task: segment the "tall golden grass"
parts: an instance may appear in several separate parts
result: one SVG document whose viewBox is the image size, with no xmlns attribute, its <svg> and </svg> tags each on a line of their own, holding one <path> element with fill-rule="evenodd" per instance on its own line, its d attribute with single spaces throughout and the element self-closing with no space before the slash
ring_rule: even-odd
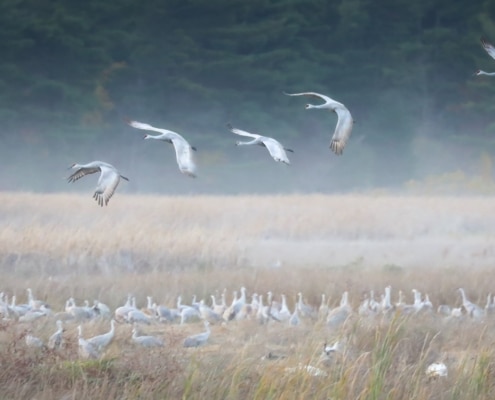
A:
<svg viewBox="0 0 495 400">
<path fill-rule="evenodd" d="M 400 288 L 410 304 L 412 288 L 428 293 L 434 305 L 461 306 L 456 287 L 464 287 L 472 300 L 482 305 L 493 287 L 495 253 L 493 249 L 495 209 L 493 198 L 362 195 L 225 196 L 171 197 L 117 195 L 102 209 L 87 195 L 1 193 L 0 198 L 0 270 L 2 274 L 1 290 L 23 303 L 28 286 L 41 299 L 49 303 L 55 311 L 62 311 L 66 298 L 99 299 L 114 309 L 123 303 L 128 293 L 135 295 L 141 307 L 149 295 L 158 302 L 172 307 L 180 294 L 187 304 L 194 295 L 205 299 L 226 289 L 230 301 L 232 291 L 245 286 L 250 294 L 272 291 L 276 297 L 286 293 L 291 310 L 300 291 L 307 302 L 318 308 L 322 292 L 326 294 L 331 307 L 338 306 L 342 292 L 348 289 L 352 306 L 356 311 L 364 293 L 373 290 L 378 293 L 391 284 L 394 302 Z M 184 349 L 181 342 L 187 335 L 201 331 L 201 324 L 171 325 L 157 324 L 142 330 L 165 337 L 166 347 L 152 352 L 135 348 L 130 340 L 130 326 L 118 324 L 116 339 L 100 361 L 78 360 L 76 323 L 66 323 L 67 348 L 62 352 L 40 351 L 26 348 L 23 338 L 28 329 L 45 339 L 56 329 L 52 317 L 29 324 L 3 320 L 0 329 L 0 398 L 87 398 L 277 399 L 494 399 L 495 323 L 488 317 L 481 323 L 468 318 L 446 321 L 434 313 L 407 317 L 399 314 L 369 320 L 355 315 L 339 329 L 328 329 L 322 321 L 304 319 L 300 327 L 292 327 L 274 322 L 261 326 L 255 319 L 214 325 L 208 346 L 196 349 Z M 429 379 L 424 370 L 432 361 L 444 361 L 450 370 L 447 378 Z M 321 356 L 324 342 L 345 340 L 344 350 L 329 359 Z M 88 337 L 108 329 L 108 322 L 85 323 L 84 334 Z M 307 364 L 322 370 L 325 376 L 313 376 L 306 371 Z M 282 357 L 271 361 L 268 353 Z"/>
</svg>

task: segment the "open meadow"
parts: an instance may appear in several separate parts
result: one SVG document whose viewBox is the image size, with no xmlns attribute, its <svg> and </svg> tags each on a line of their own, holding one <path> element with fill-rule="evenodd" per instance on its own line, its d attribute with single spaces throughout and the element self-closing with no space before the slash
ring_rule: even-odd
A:
<svg viewBox="0 0 495 400">
<path fill-rule="evenodd" d="M 489 197 L 434 197 L 383 195 L 194 196 L 179 197 L 116 195 L 107 207 L 99 208 L 89 194 L 54 194 L 0 193 L 0 312 L 0 398 L 55 399 L 495 399 L 495 311 L 492 300 L 485 309 L 488 295 L 495 292 L 495 200 Z M 206 343 L 198 347 L 184 348 L 184 338 L 205 331 L 201 319 L 157 318 L 155 308 L 147 306 L 147 297 L 172 311 L 181 295 L 182 305 L 193 306 L 193 298 L 211 307 L 213 294 L 218 304 L 224 292 L 228 308 L 244 286 L 247 300 L 237 309 L 209 315 L 211 333 Z M 78 342 L 78 325 L 85 339 L 109 330 L 111 317 L 116 319 L 114 340 L 93 359 L 81 356 Z M 82 316 L 65 304 L 72 297 L 79 308 L 96 300 L 108 305 L 111 315 Z M 131 295 L 148 319 L 132 323 L 128 314 L 119 317 L 113 313 Z M 164 347 L 146 348 L 132 341 L 133 326 L 142 334 L 162 338 Z M 55 349 L 45 347 L 49 337 L 56 331 L 56 319 L 64 320 L 63 345 Z M 424 372 L 432 362 L 445 363 L 448 376 L 429 376 Z M 288 310 L 300 320 L 292 325 L 281 310 L 282 295 L 286 295 Z M 44 341 L 44 347 L 29 346 L 25 338 L 30 334 Z M 273 294 L 273 304 L 264 310 L 252 297 L 267 304 L 268 291 Z M 16 305 L 27 304 L 29 319 L 11 304 L 14 295 Z M 463 287 L 469 299 L 463 302 L 459 288 Z M 391 286 L 390 305 L 384 290 Z M 31 305 L 26 293 L 29 287 L 33 293 Z M 421 293 L 414 304 L 413 288 Z M 324 353 L 324 343 L 336 347 Z M 341 300 L 348 291 L 348 302 Z"/>
</svg>

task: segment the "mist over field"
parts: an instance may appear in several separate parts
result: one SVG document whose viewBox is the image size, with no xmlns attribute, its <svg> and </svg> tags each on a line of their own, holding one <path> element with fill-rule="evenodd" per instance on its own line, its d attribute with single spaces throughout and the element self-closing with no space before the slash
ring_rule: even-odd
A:
<svg viewBox="0 0 495 400">
<path fill-rule="evenodd" d="M 469 2 L 419 1 L 208 0 L 79 1 L 2 0 L 0 8 L 0 366 L 0 398 L 39 399 L 360 399 L 495 399 L 495 287 L 495 201 L 494 160 L 495 144 L 495 78 L 474 71 L 495 71 L 495 62 L 480 44 L 480 37 L 495 43 L 495 8 L 492 1 Z M 321 102 L 311 97 L 289 97 L 283 93 L 320 92 L 346 105 L 354 120 L 353 132 L 340 157 L 328 148 L 337 122 L 337 114 L 304 106 Z M 142 138 L 148 132 L 128 126 L 129 119 L 178 132 L 196 149 L 197 178 L 180 173 L 172 144 Z M 69 183 L 70 166 L 96 160 L 112 163 L 129 181 L 121 180 L 109 202 L 101 208 L 94 198 L 99 172 Z M 238 137 L 226 125 L 272 137 L 289 149 L 290 166 L 274 161 L 263 146 L 235 146 Z M 446 371 L 431 373 L 430 366 L 444 366 Z M 54 327 L 63 340 L 53 344 Z"/>
<path fill-rule="evenodd" d="M 65 169 L 74 162 L 107 161 L 129 176 L 131 182 L 118 188 L 121 192 L 171 194 L 302 193 L 306 192 L 339 193 L 382 188 L 400 190 L 411 180 L 433 179 L 451 174 L 464 174 L 467 181 L 481 177 L 485 181 L 473 191 L 487 191 L 492 174 L 494 85 L 489 76 L 472 76 L 479 67 L 489 71 L 494 62 L 480 45 L 480 36 L 495 40 L 494 12 L 488 1 L 474 5 L 396 2 L 377 4 L 372 2 L 320 4 L 299 0 L 277 5 L 262 0 L 249 3 L 217 1 L 180 3 L 149 0 L 139 4 L 124 0 L 106 6 L 94 1 L 83 7 L 73 0 L 47 4 L 28 0 L 21 5 L 11 0 L 1 5 L 2 42 L 0 116 L 2 123 L 0 134 L 0 189 L 45 192 L 85 191 L 94 185 L 91 178 L 70 186 L 64 184 Z M 130 128 L 122 121 L 127 117 L 179 132 L 197 148 L 198 179 L 191 181 L 178 174 L 171 145 L 142 141 L 143 132 Z M 314 99 L 283 96 L 283 92 L 317 91 L 346 104 L 356 121 L 351 138 L 342 157 L 337 157 L 327 149 L 336 123 L 336 115 L 323 110 L 304 110 L 304 105 Z M 236 137 L 225 128 L 226 122 L 242 129 L 274 137 L 293 150 L 290 167 L 274 163 L 263 148 L 235 148 Z M 447 192 L 462 192 L 462 188 L 447 187 Z"/>
</svg>

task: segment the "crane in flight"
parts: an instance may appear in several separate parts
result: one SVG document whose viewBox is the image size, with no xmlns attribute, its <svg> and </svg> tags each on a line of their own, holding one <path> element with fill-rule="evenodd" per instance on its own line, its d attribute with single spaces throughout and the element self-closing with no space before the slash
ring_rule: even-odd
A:
<svg viewBox="0 0 495 400">
<path fill-rule="evenodd" d="M 482 46 L 488 54 L 489 55 L 494 59 L 495 59 L 495 47 L 490 43 L 483 38 L 480 39 Z M 495 72 L 486 72 L 482 70 L 477 70 L 474 75 L 481 76 L 479 75 L 495 76 Z"/>
<path fill-rule="evenodd" d="M 100 176 L 97 185 L 93 198 L 97 201 L 100 206 L 107 205 L 110 199 L 113 195 L 119 183 L 121 178 L 129 182 L 129 179 L 122 175 L 120 173 L 113 165 L 100 161 L 94 161 L 86 164 L 74 164 L 68 168 L 77 170 L 67 178 L 69 183 L 74 182 L 87 175 L 100 172 Z"/>
<path fill-rule="evenodd" d="M 282 162 L 290 166 L 290 162 L 287 156 L 286 151 L 292 152 L 294 150 L 283 147 L 281 143 L 274 139 L 270 137 L 260 135 L 251 133 L 235 128 L 231 124 L 227 124 L 227 128 L 233 133 L 238 135 L 252 138 L 252 141 L 245 142 L 237 141 L 236 144 L 237 146 L 244 145 L 259 145 L 265 147 L 274 160 L 278 162 Z"/>
<path fill-rule="evenodd" d="M 292 96 L 308 96 L 318 98 L 324 101 L 324 103 L 318 105 L 306 104 L 306 109 L 327 109 L 336 113 L 338 118 L 335 130 L 330 143 L 330 148 L 336 155 L 341 155 L 346 144 L 351 134 L 354 122 L 350 111 L 341 103 L 334 100 L 327 96 L 315 92 L 289 93 L 284 92 L 285 95 Z"/>
<path fill-rule="evenodd" d="M 146 134 L 143 139 L 152 139 L 164 141 L 173 144 L 175 150 L 177 163 L 180 171 L 184 174 L 194 178 L 196 177 L 196 166 L 194 160 L 192 151 L 196 151 L 196 148 L 191 146 L 181 135 L 173 131 L 154 127 L 148 124 L 126 119 L 127 124 L 137 129 L 159 132 L 159 135 L 152 135 Z"/>
</svg>

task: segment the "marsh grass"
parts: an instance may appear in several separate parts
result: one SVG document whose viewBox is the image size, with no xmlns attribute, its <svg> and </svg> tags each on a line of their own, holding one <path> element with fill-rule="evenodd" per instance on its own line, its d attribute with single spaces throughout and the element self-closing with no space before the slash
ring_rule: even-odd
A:
<svg viewBox="0 0 495 400">
<path fill-rule="evenodd" d="M 194 295 L 210 304 L 210 294 L 219 297 L 225 288 L 230 302 L 233 291 L 245 286 L 250 294 L 286 294 L 291 310 L 302 291 L 305 302 L 318 308 L 322 292 L 326 294 L 330 308 L 338 306 L 342 292 L 348 289 L 353 310 L 357 310 L 364 294 L 374 289 L 378 296 L 390 284 L 395 302 L 399 288 L 411 304 L 413 288 L 429 294 L 435 307 L 441 304 L 461 306 L 456 287 L 464 286 L 471 300 L 483 306 L 488 293 L 493 291 L 495 252 L 491 244 L 495 234 L 495 216 L 492 198 L 421 197 L 348 195 L 344 196 L 298 195 L 288 196 L 190 197 L 115 196 L 108 208 L 99 209 L 89 196 L 4 193 L 0 195 L 0 254 L 1 290 L 9 296 L 16 295 L 18 304 L 26 301 L 26 288 L 31 287 L 36 297 L 49 303 L 55 311 L 62 311 L 66 299 L 73 296 L 79 305 L 83 300 L 99 299 L 115 310 L 131 292 L 143 308 L 148 295 L 161 304 L 173 307 L 179 294 L 187 304 Z M 408 316 L 397 313 L 371 320 L 353 315 L 340 329 L 327 329 L 323 321 L 304 319 L 301 325 L 293 328 L 277 323 L 261 325 L 254 319 L 213 325 L 208 346 L 189 350 L 182 347 L 184 337 L 202 330 L 201 324 L 159 324 L 141 327 L 144 333 L 162 336 L 167 346 L 157 350 L 137 349 L 130 340 L 131 327 L 118 323 L 116 337 L 100 361 L 79 360 L 77 353 L 77 323 L 66 322 L 66 347 L 61 351 L 30 349 L 24 343 L 28 331 L 46 340 L 55 329 L 54 316 L 31 323 L 0 321 L 0 398 L 73 399 L 362 399 L 495 399 L 495 320 L 488 318 L 482 323 L 465 319 L 448 321 L 431 314 Z M 437 360 L 448 364 L 449 377 L 432 380 L 425 375 L 426 366 Z M 85 338 L 108 331 L 108 320 L 84 323 Z M 321 355 L 324 342 L 345 341 L 344 349 L 328 358 Z M 306 369 L 307 365 L 325 372 L 322 376 L 312 376 Z"/>
</svg>

